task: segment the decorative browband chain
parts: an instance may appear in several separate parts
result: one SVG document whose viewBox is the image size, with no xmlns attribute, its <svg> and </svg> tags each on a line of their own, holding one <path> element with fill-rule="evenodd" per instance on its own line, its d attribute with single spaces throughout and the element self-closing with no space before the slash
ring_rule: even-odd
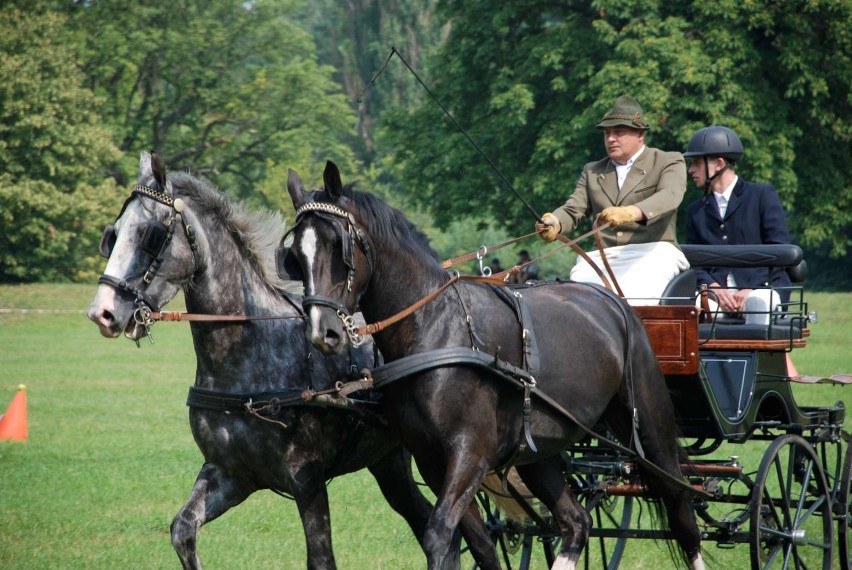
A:
<svg viewBox="0 0 852 570">
<path fill-rule="evenodd" d="M 296 211 L 296 218 L 307 212 L 318 211 L 333 214 L 347 219 L 354 224 L 354 220 L 349 212 L 335 205 L 324 202 L 309 202 L 299 207 Z"/>
<path fill-rule="evenodd" d="M 145 195 L 167 206 L 174 206 L 174 199 L 170 196 L 162 192 L 156 190 L 144 185 L 137 183 L 132 193 L 137 193 Z"/>
</svg>

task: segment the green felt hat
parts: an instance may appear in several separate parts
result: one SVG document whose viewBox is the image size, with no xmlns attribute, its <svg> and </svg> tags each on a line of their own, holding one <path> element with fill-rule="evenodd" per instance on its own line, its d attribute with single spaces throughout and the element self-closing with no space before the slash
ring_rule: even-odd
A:
<svg viewBox="0 0 852 570">
<path fill-rule="evenodd" d="M 636 100 L 626 94 L 617 99 L 612 109 L 605 114 L 601 122 L 595 126 L 600 129 L 609 127 L 624 126 L 636 129 L 644 130 L 651 129 L 644 119 L 642 109 Z"/>
</svg>

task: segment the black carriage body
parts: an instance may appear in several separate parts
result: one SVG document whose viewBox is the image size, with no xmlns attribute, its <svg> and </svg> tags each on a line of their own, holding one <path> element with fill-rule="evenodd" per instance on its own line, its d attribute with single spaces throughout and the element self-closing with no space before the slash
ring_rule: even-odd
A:
<svg viewBox="0 0 852 570">
<path fill-rule="evenodd" d="M 689 462 L 683 465 L 684 474 L 694 487 L 711 495 L 712 499 L 696 496 L 694 507 L 702 528 L 702 543 L 727 548 L 749 543 L 752 568 L 796 567 L 797 549 L 813 548 L 806 567 L 851 569 L 850 492 L 852 485 L 852 454 L 844 428 L 845 407 L 842 401 L 823 407 L 804 407 L 796 403 L 787 364 L 787 353 L 806 344 L 810 314 L 803 294 L 804 265 L 800 248 L 790 245 L 764 246 L 682 246 L 692 267 L 749 267 L 787 267 L 795 286 L 782 291 L 782 302 L 766 325 L 746 325 L 742 320 L 698 313 L 695 309 L 696 274 L 689 269 L 672 282 L 660 307 L 635 307 L 643 319 L 667 381 Z M 636 521 L 637 513 L 643 510 L 636 502 L 648 500 L 640 469 L 634 460 L 590 438 L 566 451 L 567 477 L 575 493 L 595 519 L 588 548 L 599 549 L 604 569 L 618 569 L 628 539 L 670 539 L 669 533 Z M 524 552 L 520 568 L 528 568 L 534 536 L 545 543 L 546 556 L 557 533 L 531 516 L 520 520 L 502 520 L 491 515 L 489 523 Z M 765 440 L 767 448 L 760 466 L 743 466 L 735 455 L 716 460 L 710 455 L 724 444 L 741 444 Z M 479 494 L 486 513 L 493 515 L 494 498 Z"/>
</svg>

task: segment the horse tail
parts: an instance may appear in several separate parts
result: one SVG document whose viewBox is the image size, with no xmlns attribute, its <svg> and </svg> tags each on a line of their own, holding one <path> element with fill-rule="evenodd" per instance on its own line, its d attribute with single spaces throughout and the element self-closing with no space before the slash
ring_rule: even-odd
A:
<svg viewBox="0 0 852 570">
<path fill-rule="evenodd" d="M 672 538 L 665 541 L 675 566 L 689 568 L 692 559 L 698 554 L 700 547 L 700 537 L 690 501 L 690 491 L 678 482 L 683 480 L 681 465 L 690 463 L 688 452 L 678 443 L 678 429 L 674 421 L 674 411 L 666 383 L 640 317 L 633 311 L 626 311 L 626 329 L 624 371 L 622 380 L 626 389 L 630 425 L 628 441 L 632 441 L 638 454 L 665 471 L 666 475 L 646 470 L 642 471 L 652 498 L 649 502 L 652 522 Z"/>
</svg>

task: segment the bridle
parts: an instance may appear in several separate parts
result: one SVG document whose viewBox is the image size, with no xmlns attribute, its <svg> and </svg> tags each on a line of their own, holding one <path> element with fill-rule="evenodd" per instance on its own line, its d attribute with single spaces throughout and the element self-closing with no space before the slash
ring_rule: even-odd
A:
<svg viewBox="0 0 852 570">
<path fill-rule="evenodd" d="M 166 251 L 173 238 L 177 225 L 182 225 L 193 256 L 193 266 L 198 267 L 197 254 L 198 246 L 195 233 L 182 214 L 186 207 L 185 202 L 179 198 L 175 199 L 160 190 L 137 183 L 122 207 L 116 219 L 120 218 L 131 201 L 137 196 L 145 197 L 172 208 L 173 212 L 164 223 L 156 219 L 149 220 L 138 248 L 151 260 L 142 277 L 142 285 L 136 288 L 126 280 L 103 274 L 98 278 L 98 283 L 110 286 L 117 290 L 126 292 L 132 296 L 137 307 L 133 317 L 137 324 L 145 327 L 147 337 L 151 338 L 150 327 L 153 323 L 152 312 L 159 312 L 160 308 L 146 292 L 157 273 L 164 259 Z M 117 238 L 114 223 L 106 226 L 100 242 L 100 255 L 109 259 Z"/>
<path fill-rule="evenodd" d="M 332 224 L 341 236 L 342 248 L 342 259 L 347 269 L 346 291 L 351 293 L 356 273 L 355 254 L 356 246 L 360 247 L 366 259 L 371 275 L 374 268 L 374 251 L 366 233 L 347 210 L 326 202 L 309 202 L 299 207 L 296 211 L 296 220 L 290 232 L 294 231 L 307 214 L 311 213 Z M 364 343 L 363 337 L 357 332 L 358 326 L 349 310 L 343 303 L 327 296 L 314 294 L 303 296 L 302 305 L 306 309 L 314 305 L 325 306 L 335 311 L 337 316 L 341 321 L 353 346 L 357 347 Z"/>
</svg>

